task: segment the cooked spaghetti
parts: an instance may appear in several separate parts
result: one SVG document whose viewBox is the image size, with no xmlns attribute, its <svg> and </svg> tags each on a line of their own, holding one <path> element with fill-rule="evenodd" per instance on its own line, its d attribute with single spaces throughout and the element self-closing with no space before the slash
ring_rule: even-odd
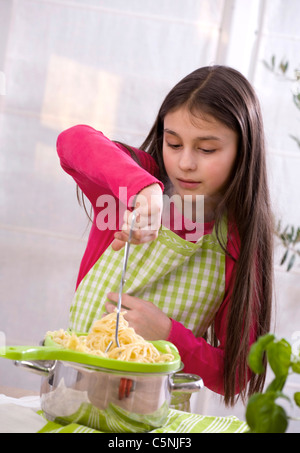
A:
<svg viewBox="0 0 300 453">
<path fill-rule="evenodd" d="M 133 328 L 129 327 L 128 323 L 124 318 L 125 312 L 121 312 L 119 318 L 118 338 L 120 347 L 118 347 L 115 341 L 116 317 L 116 312 L 105 316 L 94 323 L 89 334 L 80 336 L 62 329 L 47 333 L 55 342 L 66 348 L 78 351 L 114 359 L 134 362 L 155 363 L 167 362 L 171 361 L 175 358 L 167 344 L 167 353 L 160 353 L 154 345 L 146 340 L 135 332 Z M 113 342 L 108 352 L 104 352 L 111 341 Z"/>
</svg>

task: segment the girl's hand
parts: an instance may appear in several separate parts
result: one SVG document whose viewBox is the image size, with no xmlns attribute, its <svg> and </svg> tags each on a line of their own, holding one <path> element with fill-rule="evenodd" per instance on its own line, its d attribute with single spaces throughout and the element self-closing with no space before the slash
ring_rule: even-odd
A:
<svg viewBox="0 0 300 453">
<path fill-rule="evenodd" d="M 134 328 L 135 332 L 146 340 L 167 340 L 171 328 L 172 320 L 151 302 L 134 297 L 127 294 L 122 294 L 122 311 L 126 309 L 126 313 L 124 317 L 128 322 L 130 327 Z M 115 310 L 118 299 L 118 293 L 108 293 L 107 298 L 114 303 L 108 302 L 105 304 L 107 313 L 111 313 Z"/>
<path fill-rule="evenodd" d="M 157 238 L 159 229 L 161 224 L 161 220 L 163 204 L 162 190 L 159 184 L 153 184 L 146 187 L 137 194 L 135 203 L 136 217 L 131 242 L 134 244 L 139 244 L 152 241 Z M 115 233 L 115 238 L 112 243 L 112 248 L 116 251 L 121 249 L 128 240 L 132 217 L 132 211 L 126 210 L 124 216 L 124 222 L 121 231 Z"/>
</svg>

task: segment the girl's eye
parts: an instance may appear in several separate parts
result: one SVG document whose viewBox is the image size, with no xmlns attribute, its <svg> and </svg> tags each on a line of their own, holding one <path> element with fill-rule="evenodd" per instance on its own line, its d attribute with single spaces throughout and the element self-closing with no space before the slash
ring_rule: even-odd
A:
<svg viewBox="0 0 300 453">
<path fill-rule="evenodd" d="M 215 149 L 210 149 L 198 148 L 199 150 L 203 152 L 208 154 L 211 153 L 215 152 L 217 150 Z"/>
<path fill-rule="evenodd" d="M 167 143 L 168 146 L 173 149 L 178 149 L 182 146 L 179 144 L 178 144 Z"/>
</svg>

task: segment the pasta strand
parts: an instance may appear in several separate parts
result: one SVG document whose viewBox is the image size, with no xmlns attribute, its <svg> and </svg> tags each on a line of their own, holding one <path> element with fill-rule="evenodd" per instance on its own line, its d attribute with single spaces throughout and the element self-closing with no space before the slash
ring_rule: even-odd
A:
<svg viewBox="0 0 300 453">
<path fill-rule="evenodd" d="M 57 343 L 68 349 L 87 353 L 113 359 L 126 361 L 148 363 L 159 363 L 172 361 L 174 357 L 169 347 L 167 346 L 168 353 L 160 353 L 155 346 L 136 333 L 134 329 L 130 327 L 124 317 L 125 312 L 120 312 L 118 336 L 120 347 L 117 347 L 115 340 L 116 319 L 117 315 L 115 312 L 107 315 L 94 323 L 89 334 L 85 336 L 78 336 L 74 333 L 70 333 L 62 329 L 46 333 Z M 111 341 L 113 342 L 108 352 L 104 352 Z"/>
</svg>

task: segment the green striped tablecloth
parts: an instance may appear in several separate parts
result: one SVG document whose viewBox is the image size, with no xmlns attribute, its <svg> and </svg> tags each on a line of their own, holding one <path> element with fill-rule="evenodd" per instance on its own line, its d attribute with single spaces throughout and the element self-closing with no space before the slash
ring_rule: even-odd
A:
<svg viewBox="0 0 300 453">
<path fill-rule="evenodd" d="M 248 431 L 248 425 L 234 416 L 221 417 L 209 416 L 204 416 L 196 414 L 192 414 L 176 410 L 170 409 L 168 414 L 168 418 L 163 426 L 150 432 L 153 433 L 174 433 L 178 434 L 183 433 L 243 433 Z M 42 433 L 102 433 L 100 431 L 86 427 L 86 426 L 73 423 L 66 425 L 62 425 L 55 422 L 47 422 L 43 428 L 37 432 Z"/>
</svg>

